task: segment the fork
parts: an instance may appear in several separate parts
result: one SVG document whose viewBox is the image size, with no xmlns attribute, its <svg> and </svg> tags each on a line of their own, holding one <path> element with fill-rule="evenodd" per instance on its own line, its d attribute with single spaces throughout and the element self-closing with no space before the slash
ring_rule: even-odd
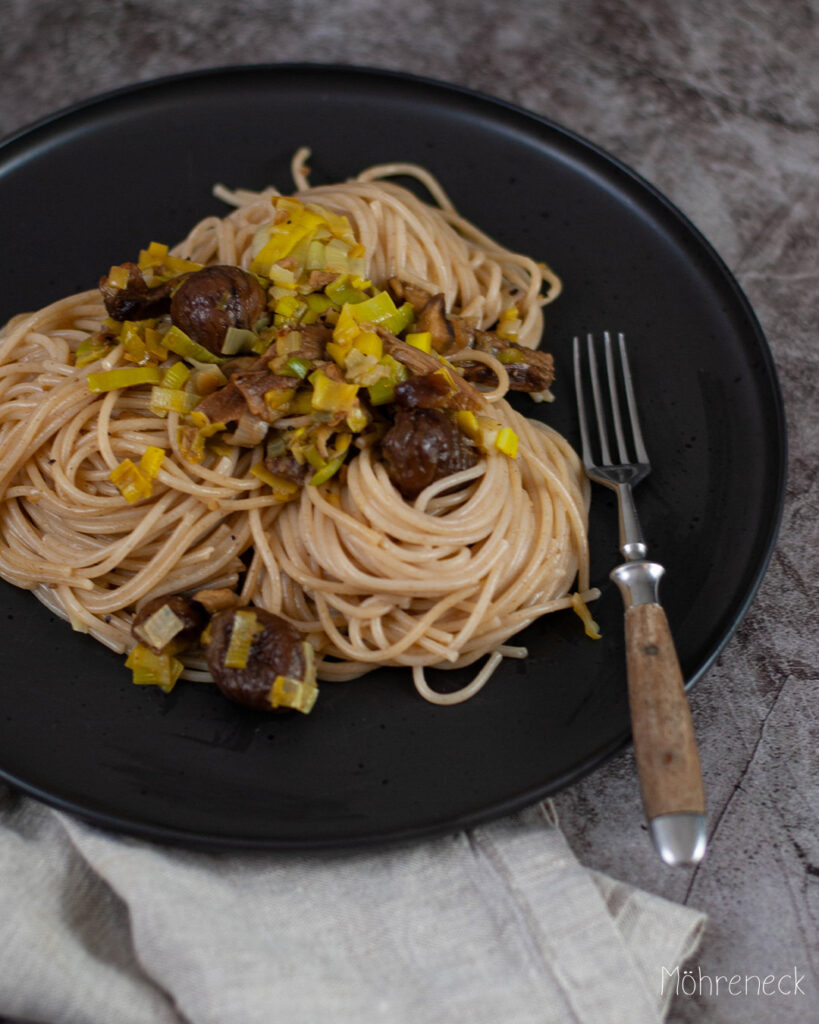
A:
<svg viewBox="0 0 819 1024">
<path fill-rule="evenodd" d="M 589 478 L 614 490 L 618 495 L 620 546 L 625 561 L 609 574 L 621 591 L 625 607 L 625 629 L 628 688 L 633 739 L 644 807 L 654 844 L 664 862 L 671 865 L 696 864 L 703 858 L 706 848 L 705 799 L 693 726 L 680 666 L 665 612 L 660 603 L 658 591 L 664 567 L 648 559 L 631 489 L 648 475 L 651 468 L 640 428 L 632 378 L 623 333 L 618 335 L 620 374 L 627 407 L 635 460 L 629 461 L 612 340 L 608 332 L 603 333 L 610 410 L 607 414 L 592 334 L 587 335 L 587 362 L 596 421 L 600 461 L 594 459 L 584 397 L 581 346 L 576 336 L 573 345 L 574 371 L 584 467 Z M 613 460 L 609 444 L 609 425 L 613 425 L 619 459 Z"/>
</svg>

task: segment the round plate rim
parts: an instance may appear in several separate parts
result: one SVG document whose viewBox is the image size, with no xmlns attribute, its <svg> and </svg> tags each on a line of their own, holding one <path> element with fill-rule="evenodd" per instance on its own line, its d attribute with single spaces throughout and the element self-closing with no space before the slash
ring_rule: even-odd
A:
<svg viewBox="0 0 819 1024">
<path fill-rule="evenodd" d="M 359 65 L 296 62 L 228 65 L 197 69 L 137 82 L 104 91 L 40 117 L 0 138 L 0 174 L 13 148 L 36 145 L 37 136 L 68 125 L 72 119 L 92 114 L 95 108 L 106 107 L 147 94 L 216 78 L 289 73 L 382 79 L 430 90 L 443 96 L 460 97 L 522 119 L 523 123 L 553 132 L 628 179 L 667 211 L 720 275 L 743 318 L 762 363 L 762 375 L 770 389 L 771 407 L 778 436 L 768 443 L 776 458 L 777 478 L 772 487 L 767 535 L 760 542 L 763 553 L 750 577 L 749 585 L 731 621 L 709 654 L 685 682 L 689 690 L 703 677 L 735 632 L 757 594 L 773 554 L 784 511 L 788 456 L 787 428 L 784 403 L 773 355 L 753 307 L 723 258 L 690 219 L 665 194 L 627 164 L 591 140 L 560 123 L 507 100 L 462 85 L 412 73 Z M 301 850 L 376 845 L 418 839 L 476 825 L 522 808 L 551 795 L 598 769 L 631 741 L 628 733 L 588 756 L 582 763 L 543 785 L 534 786 L 506 800 L 438 822 L 385 831 L 377 829 L 352 836 L 299 839 L 263 836 L 225 836 L 136 821 L 55 795 L 0 768 L 0 778 L 46 804 L 114 831 L 160 842 L 212 849 Z"/>
</svg>

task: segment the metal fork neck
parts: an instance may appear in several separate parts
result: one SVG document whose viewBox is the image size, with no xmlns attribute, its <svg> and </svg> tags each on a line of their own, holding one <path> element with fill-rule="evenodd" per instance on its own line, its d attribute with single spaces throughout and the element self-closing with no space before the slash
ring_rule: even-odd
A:
<svg viewBox="0 0 819 1024">
<path fill-rule="evenodd" d="M 626 483 L 619 483 L 615 485 L 618 495 L 619 524 L 620 534 L 620 549 L 626 561 L 638 561 L 646 558 L 647 552 L 647 547 L 644 541 L 630 485 Z"/>
</svg>

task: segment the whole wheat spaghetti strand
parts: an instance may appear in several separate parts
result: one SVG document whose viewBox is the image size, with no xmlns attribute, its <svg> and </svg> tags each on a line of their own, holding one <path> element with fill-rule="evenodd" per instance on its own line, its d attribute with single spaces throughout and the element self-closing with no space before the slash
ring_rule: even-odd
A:
<svg viewBox="0 0 819 1024">
<path fill-rule="evenodd" d="M 320 487 L 304 486 L 294 500 L 283 505 L 250 470 L 264 459 L 263 446 L 189 460 L 180 439 L 181 416 L 173 411 L 161 419 L 150 411 L 150 385 L 92 395 L 87 374 L 129 366 L 122 343 L 85 368 L 74 365 L 74 351 L 107 315 L 98 292 L 89 290 L 14 319 L 0 333 L 0 495 L 0 575 L 37 595 L 47 606 L 116 651 L 128 649 L 133 612 L 151 596 L 226 586 L 236 590 L 238 602 L 272 610 L 296 624 L 318 648 L 320 678 L 342 681 L 386 664 L 410 667 L 418 693 L 436 704 L 453 704 L 478 692 L 504 656 L 522 656 L 505 641 L 542 614 L 570 606 L 573 584 L 588 599 L 587 486 L 580 461 L 562 437 L 523 418 L 505 402 L 510 377 L 501 361 L 471 349 L 452 355 L 452 362 L 479 361 L 493 370 L 497 384 L 481 394 L 481 408 L 520 438 L 517 459 L 490 450 L 476 466 L 430 485 L 412 502 L 397 493 L 371 442 L 349 459 L 342 473 Z M 292 161 L 298 199 L 345 215 L 366 252 L 367 274 L 378 288 L 394 276 L 445 297 L 447 309 L 484 330 L 514 305 L 520 322 L 518 344 L 536 346 L 542 337 L 544 305 L 559 293 L 559 281 L 546 266 L 506 248 L 460 216 L 434 176 L 415 165 L 399 163 L 370 168 L 353 181 L 311 187 L 304 148 Z M 230 191 L 222 186 L 214 191 L 236 208 L 225 217 L 206 217 L 171 251 L 180 258 L 248 267 L 257 230 L 272 219 L 275 189 Z M 108 476 L 126 459 L 137 461 L 149 446 L 165 451 L 150 496 L 129 507 Z M 470 666 L 487 659 L 467 688 L 439 695 L 425 681 L 426 668 Z M 184 655 L 186 678 L 208 678 L 200 653 Z M 433 199 L 433 206 L 387 177 L 413 177 Z M 300 414 L 283 422 L 295 428 L 311 422 Z"/>
</svg>

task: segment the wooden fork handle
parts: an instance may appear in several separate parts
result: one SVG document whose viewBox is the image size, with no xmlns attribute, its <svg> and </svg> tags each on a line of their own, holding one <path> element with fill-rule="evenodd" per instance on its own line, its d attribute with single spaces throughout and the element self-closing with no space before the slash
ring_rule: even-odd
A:
<svg viewBox="0 0 819 1024">
<path fill-rule="evenodd" d="M 682 672 L 665 612 L 656 597 L 657 585 L 663 570 L 657 564 L 641 562 L 619 567 L 611 574 L 620 587 L 626 604 L 625 624 L 627 671 L 633 739 L 645 810 L 655 843 L 667 863 L 691 863 L 702 858 L 705 841 L 705 797 L 691 713 L 684 687 Z M 670 853 L 663 837 L 669 837 L 671 846 L 681 847 L 677 853 Z M 647 574 L 642 585 L 635 585 L 635 578 L 643 571 Z"/>
<path fill-rule="evenodd" d="M 646 814 L 650 820 L 660 815 L 675 813 L 705 813 L 705 800 L 699 760 L 689 704 L 685 693 L 682 674 L 665 612 L 658 603 L 632 605 L 625 612 L 627 670 L 633 737 Z"/>
</svg>

